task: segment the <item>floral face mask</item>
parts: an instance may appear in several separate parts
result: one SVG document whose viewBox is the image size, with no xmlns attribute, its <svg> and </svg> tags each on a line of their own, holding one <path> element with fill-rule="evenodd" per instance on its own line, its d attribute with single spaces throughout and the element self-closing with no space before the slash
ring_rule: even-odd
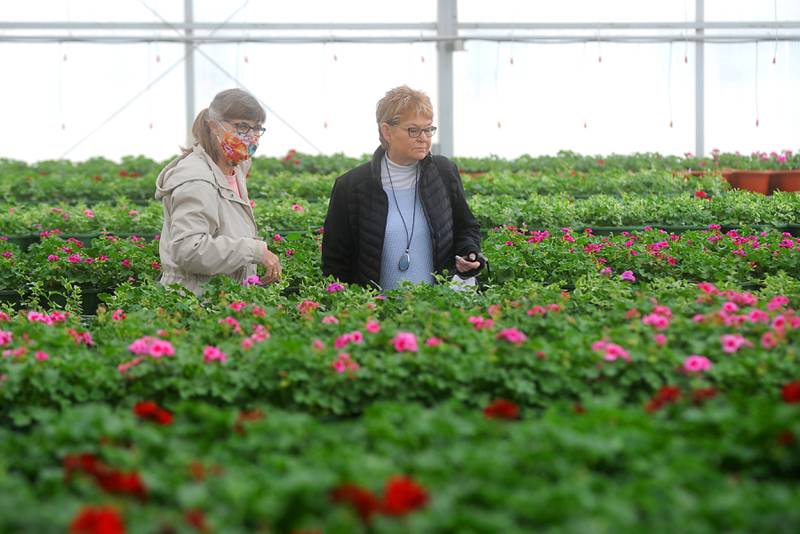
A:
<svg viewBox="0 0 800 534">
<path fill-rule="evenodd" d="M 235 165 L 250 158 L 256 152 L 258 145 L 258 136 L 252 131 L 245 134 L 239 134 L 238 132 L 232 131 L 226 129 L 222 139 L 219 139 L 219 145 L 225 156 L 229 161 Z"/>
</svg>

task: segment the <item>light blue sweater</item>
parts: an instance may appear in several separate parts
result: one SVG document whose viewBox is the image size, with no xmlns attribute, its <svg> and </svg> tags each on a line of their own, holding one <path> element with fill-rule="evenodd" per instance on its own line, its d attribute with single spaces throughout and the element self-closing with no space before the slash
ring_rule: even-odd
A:
<svg viewBox="0 0 800 534">
<path fill-rule="evenodd" d="M 431 284 L 435 281 L 432 274 L 433 270 L 432 245 L 430 232 L 421 201 L 418 195 L 416 201 L 416 212 L 414 230 L 409 250 L 410 262 L 409 268 L 404 272 L 399 269 L 398 264 L 406 249 L 407 238 L 401 218 L 394 200 L 391 187 L 384 187 L 388 200 L 388 210 L 381 265 L 380 286 L 385 290 L 395 289 L 400 282 L 407 281 L 414 283 L 426 283 Z M 411 234 L 412 218 L 414 211 L 414 187 L 406 189 L 394 190 L 397 202 L 405 220 L 409 235 Z"/>
</svg>

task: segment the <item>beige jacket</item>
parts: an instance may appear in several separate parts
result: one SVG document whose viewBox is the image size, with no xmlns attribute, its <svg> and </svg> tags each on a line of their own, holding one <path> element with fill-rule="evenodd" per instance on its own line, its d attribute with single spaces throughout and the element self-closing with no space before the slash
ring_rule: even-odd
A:
<svg viewBox="0 0 800 534">
<path fill-rule="evenodd" d="M 247 161 L 236 168 L 236 180 L 242 199 L 230 187 L 222 171 L 200 145 L 194 145 L 193 151 L 170 162 L 157 177 L 155 198 L 161 200 L 164 218 L 159 247 L 162 270 L 161 283 L 165 285 L 180 283 L 197 295 L 203 294 L 201 285 L 217 274 L 224 274 L 240 282 L 256 273 L 256 263 L 261 262 L 268 244 L 257 238 L 257 230 L 244 179 L 251 163 Z"/>
</svg>

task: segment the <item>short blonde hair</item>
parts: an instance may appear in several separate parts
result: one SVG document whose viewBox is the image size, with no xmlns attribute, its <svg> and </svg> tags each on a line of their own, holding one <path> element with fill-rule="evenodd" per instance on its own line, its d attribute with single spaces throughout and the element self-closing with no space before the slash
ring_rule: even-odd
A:
<svg viewBox="0 0 800 534">
<path fill-rule="evenodd" d="M 414 111 L 431 119 L 433 118 L 433 107 L 430 99 L 424 92 L 412 89 L 405 85 L 390 89 L 381 100 L 377 103 L 376 110 L 376 116 L 378 127 L 379 139 L 382 147 L 386 149 L 388 145 L 380 130 L 381 124 L 385 122 L 393 126 L 398 124 L 403 114 L 409 111 Z"/>
</svg>

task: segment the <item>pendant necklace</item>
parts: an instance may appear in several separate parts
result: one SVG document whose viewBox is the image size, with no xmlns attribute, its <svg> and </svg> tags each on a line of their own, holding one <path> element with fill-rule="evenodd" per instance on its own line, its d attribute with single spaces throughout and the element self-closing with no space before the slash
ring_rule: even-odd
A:
<svg viewBox="0 0 800 534">
<path fill-rule="evenodd" d="M 417 162 L 417 166 L 415 170 L 415 182 L 414 201 L 411 232 L 409 236 L 408 228 L 398 202 L 396 196 L 389 168 L 388 159 L 386 155 L 385 160 L 386 168 L 395 204 L 402 221 L 406 237 L 406 245 L 405 252 L 401 256 L 398 263 L 398 269 L 403 272 L 407 271 L 410 266 L 411 261 L 410 254 L 410 246 L 413 236 L 415 225 L 416 205 L 419 177 L 419 162 Z"/>
</svg>

